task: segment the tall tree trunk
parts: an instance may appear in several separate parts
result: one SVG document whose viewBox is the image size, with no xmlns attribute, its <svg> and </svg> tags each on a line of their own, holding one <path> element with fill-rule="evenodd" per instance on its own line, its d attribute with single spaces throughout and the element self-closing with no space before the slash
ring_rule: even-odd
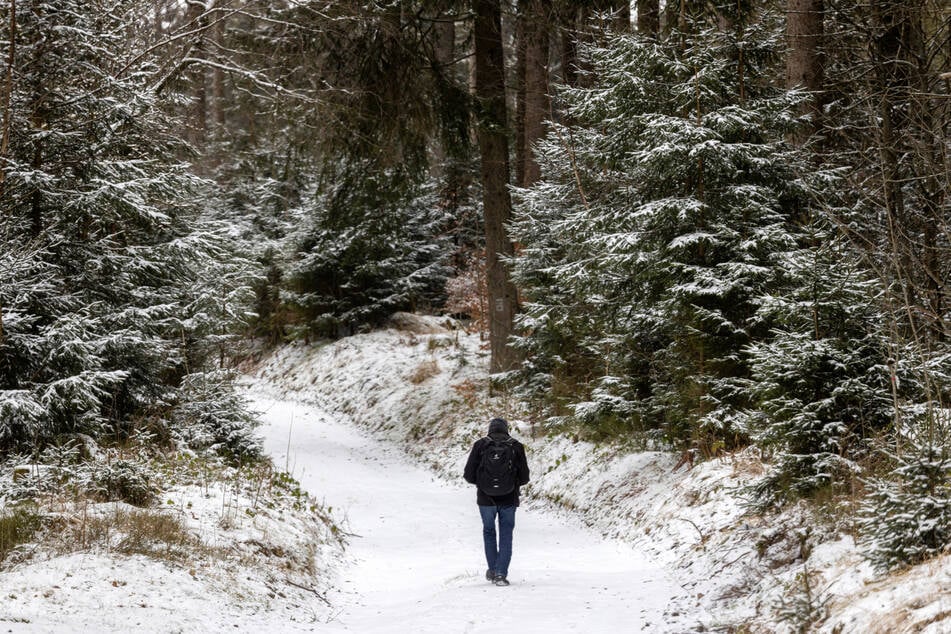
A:
<svg viewBox="0 0 951 634">
<path fill-rule="evenodd" d="M 944 307 L 947 290 L 947 256 L 939 236 L 948 231 L 946 206 L 947 186 L 947 159 L 942 144 L 944 126 L 936 123 L 942 112 L 937 73 L 930 67 L 941 49 L 947 49 L 946 31 L 929 40 L 926 30 L 928 4 L 920 0 L 877 0 L 871 4 L 876 29 L 873 50 L 879 86 L 876 98 L 879 105 L 881 171 L 895 276 L 901 287 L 911 333 L 925 348 L 945 338 Z"/>
<path fill-rule="evenodd" d="M 596 7 L 585 3 L 580 3 L 576 6 L 570 4 L 560 16 L 560 27 L 562 31 L 562 64 L 565 83 L 570 86 L 590 86 L 593 82 L 590 65 L 578 56 L 579 44 L 592 42 L 593 27 L 592 23 Z"/>
<path fill-rule="evenodd" d="M 206 68 L 201 64 L 194 64 L 188 75 L 193 85 L 192 100 L 190 105 L 189 120 L 190 135 L 188 140 L 198 149 L 203 151 L 207 135 L 208 102 Z M 194 0 L 190 0 L 186 14 L 186 22 L 197 31 L 196 39 L 191 50 L 192 57 L 202 60 L 205 56 L 205 44 L 204 40 L 208 19 L 205 3 Z"/>
<path fill-rule="evenodd" d="M 10 16 L 9 21 L 9 34 L 10 38 L 5 76 L 3 81 L 2 104 L 2 131 L 0 131 L 0 161 L 5 157 L 8 149 L 12 113 L 11 108 L 13 84 L 14 66 L 16 59 L 16 33 L 17 29 L 16 14 L 16 0 L 10 0 L 9 5 Z M 0 199 L 4 190 L 6 170 L 0 170 Z M 0 335 L 2 335 L 2 329 L 0 329 Z"/>
<path fill-rule="evenodd" d="M 907 229 L 908 219 L 905 213 L 905 198 L 901 183 L 902 172 L 899 158 L 902 153 L 899 144 L 905 118 L 901 104 L 907 102 L 908 88 L 908 69 L 905 64 L 903 52 L 906 36 L 905 32 L 906 26 L 900 0 L 873 0 L 872 5 L 873 18 L 877 31 L 872 48 L 878 86 L 879 126 L 878 150 L 881 164 L 882 192 L 888 226 L 888 239 L 892 261 L 892 272 L 902 288 L 903 300 L 907 303 L 909 310 L 914 301 L 914 289 L 910 279 L 912 268 L 911 255 L 903 237 Z"/>
<path fill-rule="evenodd" d="M 469 157 L 467 140 L 458 135 L 458 130 L 445 128 L 447 123 L 443 120 L 439 136 L 433 146 L 434 159 L 431 166 L 431 175 L 435 178 L 443 181 L 442 196 L 447 209 L 455 209 L 463 192 L 471 181 L 464 157 Z M 455 91 L 462 78 L 458 70 L 456 55 L 456 26 L 453 15 L 454 8 L 451 0 L 445 0 L 434 7 L 433 49 L 435 73 L 440 77 L 436 84 L 449 87 L 440 90 Z"/>
<path fill-rule="evenodd" d="M 559 11 L 559 27 L 561 38 L 561 54 L 562 82 L 568 86 L 576 86 L 578 82 L 578 43 L 579 39 L 578 24 L 579 20 L 578 16 L 579 10 L 569 7 Z"/>
<path fill-rule="evenodd" d="M 478 110 L 477 135 L 481 158 L 481 172 L 486 243 L 487 283 L 489 305 L 489 324 L 491 355 L 490 370 L 496 372 L 512 369 L 516 360 L 514 352 L 507 344 L 512 332 L 517 300 L 516 290 L 510 279 L 510 274 L 502 259 L 513 254 L 513 246 L 506 233 L 505 225 L 511 217 L 511 201 L 509 193 L 509 175 L 507 125 L 500 4 L 499 0 L 473 0 L 475 57 L 475 90 Z"/>
<path fill-rule="evenodd" d="M 938 342 L 945 342 L 949 338 L 951 325 L 947 319 L 951 265 L 949 261 L 947 239 L 951 230 L 947 211 L 951 187 L 951 165 L 944 141 L 949 137 L 947 133 L 951 119 L 951 107 L 948 103 L 948 85 L 942 96 L 940 75 L 931 68 L 945 69 L 947 62 L 939 59 L 940 50 L 947 51 L 946 37 L 951 34 L 951 21 L 947 21 L 930 36 L 925 27 L 925 23 L 940 24 L 937 20 L 931 21 L 925 16 L 918 16 L 921 32 L 916 53 L 915 92 L 911 106 L 911 112 L 917 128 L 915 153 L 917 166 L 915 172 L 924 175 L 917 183 L 922 200 L 923 244 L 922 264 L 932 338 Z"/>
<path fill-rule="evenodd" d="M 824 0 L 787 0 L 786 29 L 788 52 L 786 63 L 786 84 L 789 89 L 800 86 L 809 91 L 813 97 L 804 106 L 804 112 L 812 114 L 813 130 L 804 131 L 804 137 L 817 128 L 821 105 L 821 92 L 823 88 L 823 66 L 821 54 L 821 46 L 823 38 Z"/>
<path fill-rule="evenodd" d="M 437 73 L 444 77 L 443 81 L 450 82 L 454 81 L 453 68 L 455 52 L 455 38 L 456 34 L 455 23 L 450 19 L 446 18 L 443 10 L 437 10 L 434 16 L 436 20 L 433 31 L 433 49 L 434 61 L 437 67 Z M 434 146 L 433 175 L 443 175 L 445 168 L 445 162 L 448 155 L 445 134 L 443 134 Z"/>
<path fill-rule="evenodd" d="M 521 118 L 518 123 L 518 140 L 521 155 L 518 159 L 521 167 L 518 171 L 517 182 L 521 187 L 529 186 L 540 179 L 540 169 L 532 151 L 533 146 L 546 132 L 545 122 L 550 114 L 548 57 L 549 59 L 549 29 L 551 10 L 550 0 L 528 0 L 527 5 L 527 18 L 523 34 L 524 40 L 524 86 Z"/>
<path fill-rule="evenodd" d="M 532 30 L 529 6 L 531 0 L 518 2 L 517 8 L 515 44 L 516 53 L 515 74 L 515 113 L 513 122 L 515 130 L 515 149 L 514 182 L 520 186 L 524 186 L 527 156 L 528 151 L 526 146 L 525 131 L 526 85 L 526 59 L 527 47 L 526 34 Z"/>
<path fill-rule="evenodd" d="M 226 92 L 224 72 L 221 68 L 216 66 L 212 72 L 212 85 L 213 97 L 212 106 L 213 118 L 216 128 L 217 126 L 216 134 L 220 135 L 226 124 L 226 112 L 225 108 L 227 99 Z M 214 33 L 215 42 L 220 46 L 224 46 L 225 36 L 226 19 L 221 19 L 215 24 Z"/>
<path fill-rule="evenodd" d="M 947 157 L 942 145 L 947 123 L 936 125 L 936 118 L 941 116 L 937 73 L 929 68 L 942 49 L 947 49 L 946 31 L 929 40 L 924 22 L 929 5 L 921 0 L 874 0 L 871 6 L 875 29 L 871 48 L 876 75 L 882 190 L 892 264 L 891 272 L 899 286 L 909 335 L 925 349 L 944 338 L 948 271 L 947 253 L 942 251 L 945 241 L 938 237 L 948 231 L 946 205 L 947 187 Z"/>
<path fill-rule="evenodd" d="M 659 30 L 659 0 L 637 0 L 636 4 L 637 24 L 637 30 L 640 35 L 652 37 L 657 37 Z"/>
</svg>

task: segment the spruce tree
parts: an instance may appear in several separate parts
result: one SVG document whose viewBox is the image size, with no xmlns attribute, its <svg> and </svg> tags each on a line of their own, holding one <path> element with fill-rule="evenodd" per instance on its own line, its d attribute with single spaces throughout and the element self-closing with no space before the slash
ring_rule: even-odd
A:
<svg viewBox="0 0 951 634">
<path fill-rule="evenodd" d="M 781 44 L 775 23 L 763 20 L 729 33 L 704 31 L 663 42 L 619 34 L 607 46 L 588 48 L 586 55 L 598 84 L 590 88 L 568 88 L 561 92 L 571 126 L 557 125 L 539 149 L 544 181 L 520 193 L 514 233 L 524 249 L 516 259 L 516 279 L 526 291 L 526 314 L 520 323 L 528 333 L 519 343 L 530 353 L 526 368 L 530 382 L 548 383 L 557 399 L 564 392 L 561 411 L 591 426 L 661 428 L 675 443 L 691 442 L 703 449 L 737 441 L 743 432 L 736 424 L 749 399 L 737 381 L 749 375 L 745 347 L 768 330 L 758 312 L 758 298 L 779 283 L 781 254 L 793 249 L 812 188 L 801 155 L 783 139 L 796 122 L 795 111 L 802 96 L 772 87 L 770 80 Z"/>
<path fill-rule="evenodd" d="M 445 221 L 432 190 L 407 181 L 407 175 L 397 168 L 387 172 L 361 162 L 336 171 L 333 180 L 318 196 L 313 207 L 307 213 L 310 223 L 298 234 L 287 276 L 289 291 L 287 298 L 303 318 L 299 328 L 301 336 L 311 333 L 321 336 L 337 337 L 352 334 L 366 327 L 378 326 L 394 312 L 442 302 L 447 273 L 448 243 L 438 233 Z"/>
<path fill-rule="evenodd" d="M 5 41 L 13 35 L 7 25 L 16 24 L 12 90 L 9 96 L 9 144 L 3 161 L 1 237 L 7 244 L 30 245 L 29 259 L 0 284 L 3 329 L 0 351 L 0 450 L 38 448 L 62 434 L 78 432 L 121 439 L 147 414 L 160 414 L 179 400 L 181 377 L 206 369 L 211 349 L 218 353 L 232 316 L 243 311 L 232 300 L 245 294 L 248 285 L 228 262 L 233 254 L 224 228 L 205 223 L 203 185 L 178 158 L 185 153 L 155 89 L 155 70 L 135 39 L 145 3 L 127 0 L 105 9 L 95 2 L 37 0 L 16 4 L 16 20 L 3 20 Z"/>
<path fill-rule="evenodd" d="M 784 275 L 783 286 L 761 299 L 759 312 L 763 320 L 774 325 L 769 337 L 748 347 L 751 367 L 749 384 L 753 408 L 743 426 L 756 443 L 775 456 L 774 468 L 752 491 L 758 504 L 779 504 L 818 493 L 847 491 L 863 471 L 861 463 L 869 457 L 869 441 L 889 425 L 894 411 L 886 353 L 888 345 L 881 331 L 881 285 L 861 266 L 859 254 L 852 252 L 846 240 L 835 235 L 826 216 L 819 216 L 801 249 L 790 253 L 783 259 Z"/>
<path fill-rule="evenodd" d="M 868 560 L 881 571 L 904 565 L 914 564 L 945 551 L 951 542 L 951 459 L 947 422 L 940 419 L 943 413 L 934 411 L 899 434 L 898 447 L 887 455 L 893 467 L 887 477 L 870 479 L 870 492 L 861 510 L 862 539 L 868 547 L 865 553 Z"/>
<path fill-rule="evenodd" d="M 460 233 L 470 225 L 450 216 L 467 208 L 472 173 L 468 125 L 469 99 L 452 50 L 455 37 L 447 44 L 441 31 L 461 20 L 452 3 L 364 3 L 347 1 L 329 4 L 319 12 L 299 3 L 275 8 L 275 19 L 263 19 L 245 33 L 230 27 L 225 36 L 253 51 L 248 60 L 268 59 L 270 80 L 288 88 L 276 97 L 256 94 L 256 110 L 268 116 L 248 115 L 255 124 L 227 132 L 236 140 L 242 160 L 224 163 L 226 181 L 241 195 L 233 197 L 235 210 L 250 211 L 269 236 L 258 256 L 269 267 L 270 281 L 256 287 L 260 316 L 254 329 L 273 337 L 340 336 L 381 324 L 393 311 L 440 306 L 444 300 L 448 258 L 467 238 Z M 269 194 L 265 203 L 257 193 Z"/>
</svg>

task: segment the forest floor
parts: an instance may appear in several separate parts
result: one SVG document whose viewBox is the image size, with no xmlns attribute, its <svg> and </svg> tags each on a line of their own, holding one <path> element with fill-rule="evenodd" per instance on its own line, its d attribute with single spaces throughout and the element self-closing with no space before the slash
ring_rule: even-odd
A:
<svg viewBox="0 0 951 634">
<path fill-rule="evenodd" d="M 67 496 L 46 497 L 38 504 L 43 526 L 33 538 L 9 551 L 0 570 L 0 632 L 57 634 L 114 633 L 310 632 L 330 611 L 321 598 L 333 583 L 332 574 L 343 553 L 342 543 L 320 510 L 286 477 L 267 468 L 259 474 L 205 470 L 203 474 L 168 482 L 159 500 L 147 507 L 135 507 L 123 502 L 78 502 Z"/>
<path fill-rule="evenodd" d="M 114 502 L 95 504 L 48 496 L 39 500 L 47 524 L 36 539 L 9 551 L 0 570 L 0 632 L 330 632 L 486 632 L 504 628 L 525 632 L 764 633 L 886 634 L 951 632 L 951 554 L 890 575 L 875 575 L 851 535 L 849 509 L 799 505 L 772 516 L 752 513 L 742 505 L 742 487 L 755 483 L 770 467 L 749 450 L 681 466 L 677 455 L 645 449 L 645 443 L 590 443 L 569 429 L 546 433 L 519 400 L 490 388 L 484 342 L 445 320 L 401 314 L 385 329 L 315 346 L 291 345 L 264 356 L 247 369 L 246 393 L 261 416 L 265 449 L 274 462 L 245 471 L 197 461 L 153 466 L 163 483 L 161 498 L 145 510 Z M 527 448 L 532 474 L 517 519 L 510 588 L 494 587 L 484 580 L 480 524 L 471 489 L 460 476 L 469 449 L 495 415 L 506 417 Z"/>
<path fill-rule="evenodd" d="M 797 505 L 778 514 L 757 514 L 743 505 L 743 488 L 757 482 L 770 468 L 750 449 L 682 466 L 678 455 L 645 449 L 645 443 L 590 443 L 568 429 L 546 434 L 523 403 L 489 387 L 485 342 L 444 319 L 399 314 L 386 329 L 316 346 L 290 345 L 267 357 L 254 371 L 255 400 L 265 415 L 269 451 L 333 511 L 353 536 L 348 551 L 353 559 L 341 566 L 336 625 L 347 631 L 393 631 L 393 619 L 404 620 L 420 631 L 458 632 L 489 631 L 484 612 L 502 604 L 509 623 L 526 632 L 725 632 L 744 634 L 799 632 L 876 634 L 951 633 L 951 554 L 887 576 L 874 573 L 853 537 L 854 511 L 846 500 L 834 507 Z M 523 489 L 523 505 L 518 514 L 511 588 L 495 588 L 484 582 L 474 493 L 460 478 L 468 450 L 493 416 L 506 417 L 527 448 L 533 481 Z M 341 463 L 326 468 L 315 463 L 330 459 Z"/>
</svg>

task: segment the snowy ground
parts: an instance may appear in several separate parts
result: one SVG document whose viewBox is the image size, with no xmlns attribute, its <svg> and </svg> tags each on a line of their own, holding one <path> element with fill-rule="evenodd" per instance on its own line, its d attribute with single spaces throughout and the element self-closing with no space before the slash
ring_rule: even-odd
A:
<svg viewBox="0 0 951 634">
<path fill-rule="evenodd" d="M 520 513 L 512 578 L 519 582 L 508 597 L 554 597 L 556 624 L 544 631 L 671 632 L 709 631 L 752 634 L 816 631 L 825 634 L 951 634 L 951 554 L 897 574 L 876 577 L 850 536 L 803 504 L 778 515 L 764 516 L 746 513 L 734 492 L 762 476 L 765 466 L 749 451 L 677 469 L 678 456 L 586 443 L 570 437 L 539 434 L 531 412 L 503 395 L 489 396 L 484 345 L 477 336 L 461 332 L 446 320 L 400 315 L 387 329 L 320 346 L 289 346 L 268 357 L 254 372 L 258 385 L 268 384 L 272 399 L 297 402 L 301 417 L 307 402 L 345 425 L 348 419 L 383 443 L 385 458 L 361 451 L 362 460 L 400 461 L 392 453 L 394 446 L 440 476 L 427 481 L 431 491 L 449 491 L 439 508 L 462 504 L 461 517 L 442 526 L 425 527 L 426 514 L 415 512 L 419 497 L 400 484 L 384 500 L 396 503 L 390 513 L 354 509 L 350 528 L 359 533 L 354 518 L 365 518 L 369 526 L 411 516 L 418 530 L 436 533 L 424 540 L 446 547 L 432 554 L 438 560 L 406 559 L 422 567 L 425 589 L 414 595 L 412 579 L 399 583 L 401 564 L 375 559 L 380 551 L 356 538 L 352 547 L 358 562 L 352 577 L 345 566 L 341 574 L 370 605 L 393 606 L 420 600 L 420 611 L 445 605 L 467 584 L 495 599 L 499 594 L 479 583 L 478 522 L 465 492 L 457 484 L 469 445 L 485 431 L 486 420 L 497 414 L 508 418 L 528 447 L 534 482 L 526 489 L 527 508 Z M 610 599 L 587 611 L 607 620 L 615 609 L 625 616 L 617 622 L 649 625 L 575 629 L 562 619 L 567 607 L 576 615 L 575 595 L 586 588 L 602 598 L 612 592 L 594 583 L 537 586 L 543 579 L 561 579 L 564 561 L 573 566 L 575 550 L 546 536 L 580 522 L 591 529 L 587 542 L 599 534 L 621 541 L 645 558 L 622 564 L 628 572 L 610 584 L 625 600 Z M 345 470 L 331 482 L 311 484 L 306 473 L 294 472 L 328 499 Z M 659 569 L 649 575 L 656 579 L 653 587 L 636 585 L 636 570 Z M 287 447 L 287 436 L 271 445 L 283 455 Z M 609 564 L 594 563 L 592 575 L 611 570 Z M 398 618 L 418 618 L 426 612 L 406 610 Z M 366 611 L 356 610 L 350 619 L 369 618 L 374 623 Z M 615 555 L 608 562 L 623 562 L 627 556 Z M 290 464 L 303 459 L 292 452 Z M 609 540 L 610 548 L 627 549 Z"/>
<path fill-rule="evenodd" d="M 339 611 L 322 632 L 461 632 L 688 632 L 693 624 L 682 607 L 684 590 L 661 568 L 632 547 L 617 540 L 606 539 L 578 523 L 536 507 L 521 507 L 517 515 L 515 550 L 508 589 L 491 586 L 484 578 L 485 563 L 481 543 L 481 529 L 473 488 L 434 477 L 433 472 L 408 461 L 405 454 L 317 407 L 258 394 L 255 404 L 264 412 L 266 448 L 278 464 L 287 463 L 306 489 L 324 492 L 326 503 L 354 535 L 348 552 L 353 563 L 342 571 L 343 585 L 328 596 Z"/>
<path fill-rule="evenodd" d="M 309 632 L 327 618 L 331 609 L 318 597 L 332 585 L 334 565 L 343 550 L 319 506 L 302 494 L 294 482 L 264 466 L 244 471 L 182 456 L 182 464 L 163 464 L 164 490 L 154 504 L 144 509 L 119 502 L 98 503 L 57 496 L 40 500 L 45 526 L 35 541 L 21 545 L 4 560 L 0 578 L 0 632 L 64 634 L 115 633 Z"/>
<path fill-rule="evenodd" d="M 160 545 L 145 544 L 147 554 L 122 552 L 127 531 L 118 520 L 137 511 L 119 503 L 77 505 L 51 498 L 42 500 L 48 520 L 43 542 L 24 544 L 8 557 L 0 574 L 0 632 L 329 632 L 479 632 L 506 626 L 521 632 L 728 633 L 951 634 L 951 553 L 894 575 L 876 576 L 861 556 L 861 546 L 803 505 L 769 517 L 744 513 L 733 491 L 761 477 L 764 467 L 750 451 L 677 469 L 677 455 L 586 443 L 566 435 L 541 435 L 529 410 L 502 394 L 490 396 L 481 341 L 436 319 L 400 316 L 390 328 L 320 346 L 287 346 L 260 362 L 248 390 L 263 415 L 266 445 L 279 471 L 285 467 L 301 480 L 304 490 L 278 472 L 205 474 L 203 466 L 173 467 L 164 476 L 162 499 L 147 511 L 179 521 L 190 542 L 184 552 L 163 556 Z M 518 516 L 510 588 L 497 588 L 484 581 L 474 492 L 459 477 L 470 443 L 483 434 L 489 416 L 506 415 L 528 448 L 533 475 Z M 108 529 L 95 546 L 76 546 L 95 517 Z M 352 534 L 344 555 L 328 517 Z"/>
</svg>

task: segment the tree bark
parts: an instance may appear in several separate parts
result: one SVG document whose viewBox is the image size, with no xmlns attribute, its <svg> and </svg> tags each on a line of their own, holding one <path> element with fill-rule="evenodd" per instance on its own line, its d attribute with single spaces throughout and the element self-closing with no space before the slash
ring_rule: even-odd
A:
<svg viewBox="0 0 951 634">
<path fill-rule="evenodd" d="M 433 52 L 434 62 L 438 68 L 436 72 L 444 78 L 442 81 L 450 82 L 454 80 L 453 73 L 453 67 L 455 60 L 455 46 L 456 30 L 454 20 L 446 18 L 447 9 L 439 5 L 434 14 L 435 23 L 433 30 Z M 435 176 L 444 176 L 446 167 L 445 163 L 450 153 L 447 149 L 447 137 L 443 133 L 433 147 L 434 159 L 431 172 Z"/>
<path fill-rule="evenodd" d="M 812 115 L 813 132 L 817 126 L 821 109 L 821 93 L 823 86 L 823 66 L 820 47 L 823 39 L 824 0 L 787 0 L 786 29 L 788 52 L 786 63 L 786 87 L 791 88 L 800 86 L 810 92 L 812 97 L 804 106 L 804 112 Z M 812 131 L 805 131 L 805 137 Z"/>
<path fill-rule="evenodd" d="M 206 69 L 200 64 L 190 70 L 189 76 L 194 88 L 189 115 L 190 131 L 189 140 L 198 150 L 203 150 L 207 138 L 208 98 L 206 82 Z M 190 24 L 194 23 L 198 32 L 192 48 L 192 56 L 199 59 L 205 58 L 205 44 L 204 39 L 208 21 L 208 17 L 204 3 L 193 0 L 189 3 L 186 15 L 186 22 Z"/>
<path fill-rule="evenodd" d="M 527 151 L 525 140 L 526 76 L 526 56 L 527 48 L 526 33 L 531 30 L 529 8 L 530 1 L 519 1 L 517 7 L 515 38 L 516 59 L 515 66 L 515 113 L 514 117 L 515 139 L 515 149 L 514 182 L 520 186 L 524 186 L 527 156 Z"/>
<path fill-rule="evenodd" d="M 578 82 L 578 19 L 577 10 L 568 8 L 560 12 L 559 24 L 561 33 L 561 56 L 562 82 L 568 86 L 576 86 Z"/>
<path fill-rule="evenodd" d="M 585 3 L 580 2 L 578 6 L 570 5 L 565 9 L 560 18 L 562 33 L 562 61 L 564 81 L 568 86 L 586 87 L 591 86 L 593 82 L 590 65 L 578 56 L 579 45 L 583 43 L 591 43 L 593 29 L 591 24 L 595 7 Z"/>
<path fill-rule="evenodd" d="M 514 368 L 516 358 L 514 352 L 507 344 L 512 333 L 518 295 L 502 258 L 513 255 L 513 245 L 507 235 L 505 226 L 511 216 L 511 201 L 509 191 L 509 173 L 507 125 L 500 4 L 498 0 L 473 0 L 475 59 L 475 90 L 478 110 L 477 135 L 481 158 L 481 176 L 483 188 L 483 207 L 486 242 L 487 285 L 489 304 L 489 328 L 491 355 L 490 368 L 493 373 Z"/>
<path fill-rule="evenodd" d="M 534 144 L 543 137 L 546 131 L 545 121 L 549 118 L 550 113 L 548 60 L 549 56 L 549 28 L 551 8 L 549 0 L 529 0 L 524 31 L 524 90 L 522 94 L 521 115 L 519 122 L 518 141 L 521 154 L 519 158 L 520 166 L 517 182 L 520 186 L 527 187 L 538 181 L 540 177 L 540 169 L 532 151 Z"/>
<path fill-rule="evenodd" d="M 928 67 L 940 47 L 947 47 L 946 41 L 939 37 L 926 43 L 926 3 L 919 0 L 875 0 L 871 5 L 874 28 L 871 47 L 878 85 L 875 97 L 879 111 L 879 153 L 881 164 L 882 194 L 888 222 L 888 236 L 892 253 L 892 272 L 901 289 L 911 335 L 917 342 L 926 346 L 946 338 L 945 307 L 947 292 L 947 255 L 938 236 L 947 231 L 946 192 L 947 159 L 941 145 L 946 125 L 935 124 L 942 107 L 933 97 L 937 95 L 937 74 Z"/>
<path fill-rule="evenodd" d="M 652 37 L 656 38 L 659 32 L 659 0 L 637 0 L 636 6 L 637 22 L 637 30 L 640 35 Z"/>
<path fill-rule="evenodd" d="M 9 34 L 10 39 L 8 52 L 6 72 L 4 80 L 2 103 L 2 133 L 0 133 L 0 159 L 5 157 L 8 149 L 11 120 L 12 115 L 11 110 L 14 65 L 16 60 L 16 33 L 17 29 L 16 14 L 16 0 L 10 0 Z M 6 170 L 0 170 L 0 198 L 4 189 Z M 0 336 L 2 336 L 2 329 L 0 329 Z"/>
</svg>

